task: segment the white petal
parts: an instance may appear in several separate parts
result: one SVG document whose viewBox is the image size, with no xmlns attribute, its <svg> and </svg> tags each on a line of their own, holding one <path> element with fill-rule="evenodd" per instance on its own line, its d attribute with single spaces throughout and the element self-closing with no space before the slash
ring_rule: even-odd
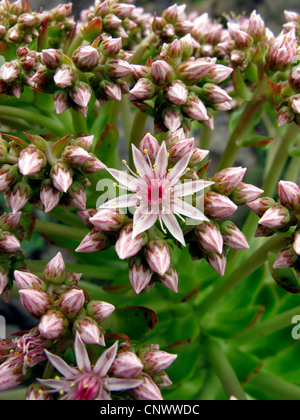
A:
<svg viewBox="0 0 300 420">
<path fill-rule="evenodd" d="M 174 193 L 175 197 L 180 197 L 189 195 L 195 192 L 201 191 L 203 189 L 215 183 L 211 182 L 202 180 L 185 180 L 184 183 L 180 184 L 174 186 Z"/>
<path fill-rule="evenodd" d="M 155 161 L 156 168 L 155 166 L 155 172 L 156 178 L 160 179 L 165 177 L 166 175 L 167 168 L 168 164 L 168 156 L 165 142 L 163 141 L 158 152 Z"/>
<path fill-rule="evenodd" d="M 104 209 L 102 208 L 110 209 L 125 208 L 137 205 L 139 200 L 138 199 L 136 194 L 126 194 L 110 200 L 109 200 L 100 206 L 99 209 Z"/>
<path fill-rule="evenodd" d="M 90 372 L 91 370 L 91 366 L 87 351 L 83 342 L 80 337 L 78 333 L 76 333 L 75 343 L 74 347 L 77 365 L 80 369 L 82 367 L 85 372 Z"/>
<path fill-rule="evenodd" d="M 124 186 L 125 186 L 131 191 L 135 192 L 138 185 L 138 179 L 133 176 L 135 175 L 132 175 L 127 172 L 109 168 L 107 170 L 118 182 Z"/>
<path fill-rule="evenodd" d="M 171 186 L 175 185 L 181 177 L 185 171 L 189 162 L 190 159 L 193 153 L 193 149 L 189 154 L 185 154 L 175 165 L 172 169 L 167 176 L 167 178 L 169 181 Z"/>
<path fill-rule="evenodd" d="M 118 341 L 116 341 L 113 346 L 112 346 L 103 353 L 98 360 L 94 368 L 94 372 L 95 374 L 101 376 L 99 377 L 103 377 L 106 375 L 110 368 L 116 356 L 118 345 Z"/>
<path fill-rule="evenodd" d="M 172 208 L 175 212 L 199 221 L 209 221 L 209 220 L 200 210 L 186 202 L 182 200 L 175 200 L 172 206 Z"/>
<path fill-rule="evenodd" d="M 134 215 L 133 224 L 132 238 L 134 238 L 139 234 L 151 228 L 155 223 L 157 219 L 157 214 L 148 214 L 148 215 L 140 213 L 141 212 L 136 211 Z"/>
<path fill-rule="evenodd" d="M 169 214 L 162 214 L 161 217 L 163 222 L 167 228 L 174 238 L 175 238 L 185 246 L 185 242 L 182 230 L 175 216 L 171 213 Z"/>
<path fill-rule="evenodd" d="M 152 169 L 141 152 L 136 146 L 132 145 L 132 155 L 134 164 L 141 177 L 147 177 L 149 180 L 153 178 L 153 173 Z"/>
<path fill-rule="evenodd" d="M 45 352 L 51 364 L 62 374 L 66 377 L 69 378 L 73 378 L 77 376 L 78 375 L 78 371 L 72 368 L 62 359 L 60 357 L 53 354 L 45 350 Z"/>
</svg>

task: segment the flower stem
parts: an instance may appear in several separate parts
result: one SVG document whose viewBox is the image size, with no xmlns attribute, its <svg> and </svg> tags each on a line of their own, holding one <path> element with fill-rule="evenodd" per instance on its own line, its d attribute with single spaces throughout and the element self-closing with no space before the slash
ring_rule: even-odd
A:
<svg viewBox="0 0 300 420">
<path fill-rule="evenodd" d="M 228 399 L 233 396 L 240 400 L 248 400 L 237 377 L 231 365 L 228 360 L 220 343 L 216 340 L 212 338 L 207 337 L 204 343 L 207 356 L 211 364 L 220 380 L 222 384 Z"/>
<path fill-rule="evenodd" d="M 287 243 L 287 238 L 277 235 L 267 241 L 258 249 L 236 268 L 231 272 L 227 274 L 225 278 L 222 278 L 214 288 L 204 299 L 197 308 L 197 312 L 201 318 L 211 309 L 229 292 L 256 270 L 264 264 L 268 257 L 268 253 L 271 251 L 275 252 L 281 249 Z"/>
<path fill-rule="evenodd" d="M 252 341 L 261 339 L 284 329 L 291 326 L 291 322 L 293 317 L 300 314 L 300 306 L 297 307 L 276 316 L 271 319 L 262 322 L 256 325 L 251 329 L 241 336 L 231 341 L 231 344 L 234 344 L 235 347 L 240 347 Z"/>
<path fill-rule="evenodd" d="M 84 116 L 80 113 L 79 112 L 74 110 L 75 109 L 71 109 L 72 118 L 73 122 L 74 130 L 75 133 L 83 133 L 87 134 L 88 133 L 86 120 Z"/>
<path fill-rule="evenodd" d="M 211 129 L 203 124 L 201 128 L 201 132 L 200 147 L 205 150 L 209 150 L 210 148 L 212 137 L 212 133 L 213 133 Z"/>
<path fill-rule="evenodd" d="M 264 182 L 262 188 L 264 192 L 263 195 L 272 197 L 276 187 L 287 161 L 289 155 L 288 154 L 289 149 L 296 139 L 297 135 L 300 131 L 299 132 L 299 128 L 295 123 L 291 123 L 288 127 L 286 132 L 278 147 L 267 172 L 265 176 Z M 257 221 L 258 219 L 255 213 L 251 212 L 244 225 L 243 232 L 248 240 L 252 239 L 254 234 L 257 227 Z"/>
<path fill-rule="evenodd" d="M 70 44 L 66 53 L 70 58 L 77 47 L 78 48 L 81 44 L 83 40 L 81 33 L 79 31 L 79 33 L 75 35 L 75 36 Z"/>
<path fill-rule="evenodd" d="M 46 221 L 36 220 L 35 226 L 35 230 L 38 232 L 48 235 L 54 235 L 61 236 L 74 239 L 82 240 L 84 237 L 89 231 L 86 229 L 81 228 L 77 228 L 60 224 L 50 222 Z"/>
<path fill-rule="evenodd" d="M 151 46 L 155 41 L 156 40 L 156 36 L 152 31 L 139 45 L 135 50 L 134 54 L 131 57 L 129 61 L 130 64 L 139 64 L 140 61 L 144 54 Z"/>
<path fill-rule="evenodd" d="M 295 400 L 300 400 L 300 387 L 290 383 L 268 372 L 261 371 L 254 375 L 248 383 L 251 387 L 255 387 L 280 400 L 284 400 L 288 401 Z"/>
<path fill-rule="evenodd" d="M 0 116 L 20 118 L 32 124 L 38 124 L 40 127 L 48 129 L 51 131 L 51 134 L 56 134 L 60 136 L 65 135 L 65 130 L 64 126 L 60 122 L 53 118 L 42 115 L 25 109 L 12 107 L 10 106 L 6 106 L 0 105 Z"/>
<path fill-rule="evenodd" d="M 222 156 L 221 161 L 219 165 L 219 170 L 229 167 L 233 165 L 239 150 L 239 148 L 236 144 L 236 141 L 243 138 L 247 132 L 254 118 L 262 104 L 267 100 L 264 94 L 266 88 L 267 80 L 269 79 L 265 79 L 259 83 L 253 95 L 252 99 L 247 104 L 237 124 L 230 137 L 226 148 Z"/>
</svg>

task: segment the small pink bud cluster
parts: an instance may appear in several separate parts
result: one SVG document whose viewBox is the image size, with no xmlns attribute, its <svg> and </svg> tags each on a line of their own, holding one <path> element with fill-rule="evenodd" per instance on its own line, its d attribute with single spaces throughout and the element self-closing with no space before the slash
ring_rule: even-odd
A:
<svg viewBox="0 0 300 420">
<path fill-rule="evenodd" d="M 247 204 L 260 218 L 258 227 L 256 233 L 256 237 L 265 236 L 271 236 L 278 232 L 286 232 L 289 228 L 298 224 L 298 220 L 297 215 L 299 215 L 300 209 L 300 187 L 295 183 L 288 181 L 280 181 L 278 184 L 278 196 L 281 204 L 274 203 L 276 202 L 272 199 L 267 197 L 260 198 L 252 202 Z"/>
<path fill-rule="evenodd" d="M 90 184 L 85 175 L 103 170 L 105 166 L 92 152 L 93 136 L 72 137 L 68 136 L 53 143 L 49 142 L 40 136 L 24 133 L 32 143 L 28 144 L 15 136 L 8 144 L 5 140 L 0 140 L 0 152 L 3 164 L 0 169 L 0 191 L 5 191 L 6 204 L 12 208 L 13 213 L 18 212 L 29 202 L 49 212 L 59 205 L 65 208 L 71 205 L 81 210 L 86 209 L 86 189 Z M 18 173 L 26 178 L 18 182 Z M 7 161 L 18 163 L 18 171 L 15 164 L 8 164 Z"/>
<path fill-rule="evenodd" d="M 115 377 L 127 379 L 142 379 L 142 383 L 130 391 L 130 395 L 136 400 L 163 400 L 160 389 L 170 386 L 172 383 L 165 371 L 176 359 L 177 355 L 171 354 L 161 350 L 158 345 L 147 345 L 140 347 L 137 351 L 129 345 L 125 344 L 119 350 L 113 363 L 110 369 L 110 373 Z"/>
<path fill-rule="evenodd" d="M 30 315 L 40 320 L 38 328 L 40 334 L 47 339 L 56 339 L 61 338 L 71 333 L 75 334 L 78 333 L 83 341 L 88 344 L 99 344 L 105 347 L 104 331 L 100 323 L 109 316 L 114 310 L 114 306 L 108 303 L 100 301 L 88 301 L 87 297 L 83 289 L 79 288 L 77 285 L 81 275 L 74 273 L 67 273 L 64 261 L 60 252 L 46 265 L 43 274 L 43 279 L 29 272 L 16 270 L 14 273 L 15 281 L 20 293 L 21 302 Z"/>
</svg>

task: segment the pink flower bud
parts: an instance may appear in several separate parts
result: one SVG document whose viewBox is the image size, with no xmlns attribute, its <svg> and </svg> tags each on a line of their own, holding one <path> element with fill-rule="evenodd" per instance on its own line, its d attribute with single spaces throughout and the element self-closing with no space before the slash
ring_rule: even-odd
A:
<svg viewBox="0 0 300 420">
<path fill-rule="evenodd" d="M 93 145 L 94 135 L 90 135 L 92 136 L 87 136 L 79 137 L 74 141 L 74 145 L 83 148 L 85 151 L 90 152 L 91 152 Z"/>
<path fill-rule="evenodd" d="M 177 160 L 182 157 L 186 154 L 190 154 L 193 149 L 194 143 L 194 138 L 189 138 L 180 140 L 176 143 L 171 145 L 168 149 L 170 159 L 175 160 Z"/>
<path fill-rule="evenodd" d="M 123 21 L 116 16 L 112 14 L 107 14 L 103 19 L 103 23 L 105 28 L 111 30 L 115 30 L 117 29 L 121 26 L 122 22 Z"/>
<path fill-rule="evenodd" d="M 154 84 L 148 79 L 146 78 L 142 78 L 137 81 L 137 82 L 133 88 L 130 92 L 130 95 L 129 99 L 132 100 L 146 100 L 150 99 L 154 96 L 155 92 L 155 88 Z"/>
<path fill-rule="evenodd" d="M 248 203 L 249 202 L 253 201 L 260 195 L 264 192 L 264 191 L 250 184 L 246 184 L 242 182 L 234 189 L 232 193 L 231 198 L 235 204 L 239 205 Z"/>
<path fill-rule="evenodd" d="M 115 306 L 109 303 L 102 301 L 93 300 L 88 303 L 86 311 L 89 316 L 99 323 L 103 321 L 111 315 L 115 309 Z"/>
<path fill-rule="evenodd" d="M 71 105 L 71 103 L 68 96 L 68 93 L 64 91 L 58 91 L 54 93 L 53 97 L 55 109 L 57 114 L 61 114 L 67 110 Z"/>
<path fill-rule="evenodd" d="M 179 109 L 175 108 L 167 108 L 163 111 L 163 115 L 164 125 L 172 132 L 173 132 L 180 128 L 182 120 L 182 115 Z"/>
<path fill-rule="evenodd" d="M 289 83 L 291 87 L 298 91 L 300 90 L 300 66 L 298 63 L 298 65 L 291 69 L 290 73 L 289 74 Z"/>
<path fill-rule="evenodd" d="M 106 169 L 106 165 L 101 162 L 95 155 L 91 154 L 89 155 L 89 159 L 81 168 L 84 173 L 89 174 L 98 172 L 104 169 Z"/>
<path fill-rule="evenodd" d="M 291 29 L 287 34 L 282 33 L 276 38 L 275 38 L 271 44 L 266 58 L 268 66 L 275 70 L 283 70 L 292 63 L 295 57 L 297 50 L 297 39 L 295 29 Z"/>
<path fill-rule="evenodd" d="M 177 69 L 178 75 L 179 73 L 180 79 L 184 82 L 193 83 L 198 83 L 210 70 L 215 63 L 215 59 L 207 58 L 202 58 L 194 60 L 189 60 L 182 63 Z"/>
<path fill-rule="evenodd" d="M 46 287 L 45 283 L 42 279 L 35 275 L 31 273 L 23 271 L 19 271 L 15 270 L 14 273 L 14 278 L 18 289 L 35 289 L 45 291 Z"/>
<path fill-rule="evenodd" d="M 102 330 L 101 331 L 96 321 L 91 318 L 87 316 L 85 316 L 76 320 L 73 327 L 74 332 L 78 332 L 83 342 L 87 344 L 98 344 L 105 347 L 104 334 Z"/>
<path fill-rule="evenodd" d="M 178 275 L 175 269 L 171 266 L 170 267 L 167 271 L 163 276 L 159 276 L 159 282 L 165 287 L 175 292 L 176 293 L 178 293 Z"/>
<path fill-rule="evenodd" d="M 227 94 L 227 92 L 218 86 L 214 84 L 207 83 L 202 87 L 202 92 L 204 96 L 207 101 L 213 104 L 220 104 L 225 102 L 226 103 L 230 102 L 232 98 Z"/>
<path fill-rule="evenodd" d="M 208 258 L 208 262 L 213 269 L 222 276 L 224 276 L 226 269 L 227 262 L 226 257 L 224 254 L 217 254 L 213 253 L 215 254 L 209 254 Z"/>
<path fill-rule="evenodd" d="M 259 221 L 259 225 L 260 224 L 268 228 L 280 228 L 287 224 L 290 220 L 290 215 L 289 210 L 285 207 L 281 205 L 275 205 L 267 210 Z"/>
<path fill-rule="evenodd" d="M 248 32 L 252 37 L 255 41 L 262 41 L 265 37 L 266 33 L 266 29 L 265 24 L 263 20 L 259 14 L 257 14 L 255 10 L 254 10 L 251 15 L 249 21 Z"/>
<path fill-rule="evenodd" d="M 63 60 L 63 54 L 59 51 L 55 49 L 43 49 L 41 55 L 42 53 L 42 61 L 45 66 L 51 70 L 55 70 L 57 68 L 62 64 Z"/>
<path fill-rule="evenodd" d="M 267 197 L 261 197 L 263 198 L 258 198 L 257 200 L 247 203 L 247 206 L 252 210 L 260 217 L 262 217 L 267 210 L 275 205 L 275 201 L 271 198 Z"/>
<path fill-rule="evenodd" d="M 221 228 L 221 232 L 223 237 L 224 243 L 227 246 L 234 249 L 249 249 L 249 245 L 245 236 L 232 221 L 226 221 L 224 222 L 223 222 L 220 228 Z"/>
<path fill-rule="evenodd" d="M 18 173 L 17 169 L 13 166 L 7 164 L 3 164 L 0 168 L 0 191 L 5 191 L 10 186 L 11 186 L 16 179 L 18 175 Z"/>
<path fill-rule="evenodd" d="M 263 237 L 267 237 L 272 236 L 276 233 L 277 233 L 277 229 L 275 228 L 268 228 L 261 225 L 258 225 L 257 229 L 254 235 L 255 238 Z"/>
<path fill-rule="evenodd" d="M 110 60 L 107 64 L 107 73 L 112 77 L 116 79 L 120 78 L 124 78 L 132 74 L 133 70 L 132 66 L 126 61 L 119 58 L 118 58 Z"/>
<path fill-rule="evenodd" d="M 300 114 L 300 95 L 293 95 L 293 96 L 289 98 L 289 104 L 292 110 L 295 114 Z"/>
<path fill-rule="evenodd" d="M 211 67 L 209 71 L 206 75 L 204 80 L 210 83 L 214 83 L 219 84 L 225 80 L 229 77 L 233 70 L 232 68 L 223 65 L 217 64 L 216 64 Z"/>
<path fill-rule="evenodd" d="M 105 56 L 109 57 L 114 56 L 118 54 L 122 48 L 122 39 L 121 37 L 117 38 L 112 38 L 110 37 L 101 43 L 100 47 L 101 51 Z"/>
<path fill-rule="evenodd" d="M 64 65 L 57 69 L 54 76 L 54 81 L 57 86 L 63 89 L 73 86 L 75 80 L 75 76 L 73 71 L 68 65 Z"/>
<path fill-rule="evenodd" d="M 147 351 L 139 353 L 139 356 L 144 366 L 145 371 L 152 373 L 158 373 L 168 368 L 174 361 L 177 357 L 177 355 L 171 354 L 164 351 L 158 350 L 154 350 L 152 351 Z"/>
<path fill-rule="evenodd" d="M 159 239 L 154 239 L 149 241 L 145 250 L 145 256 L 148 264 L 151 269 L 162 276 L 167 272 L 170 267 L 171 260 L 170 249 L 168 244 L 165 240 Z"/>
<path fill-rule="evenodd" d="M 20 70 L 18 62 L 16 60 L 14 61 L 8 62 L 3 64 L 0 70 L 0 79 L 4 81 L 6 83 L 12 83 L 16 81 L 19 76 Z"/>
<path fill-rule="evenodd" d="M 158 142 L 156 138 L 154 137 L 149 133 L 147 133 L 143 138 L 140 143 L 139 148 L 140 151 L 145 154 L 149 157 L 152 163 L 154 163 L 156 158 L 156 156 L 160 147 Z"/>
<path fill-rule="evenodd" d="M 0 234 L 0 250 L 5 251 L 3 252 L 13 253 L 17 251 L 21 246 L 21 245 L 18 239 L 10 232 L 8 232 L 2 231 Z"/>
<path fill-rule="evenodd" d="M 18 163 L 20 171 L 24 176 L 31 176 L 36 174 L 40 172 L 46 165 L 47 161 L 44 153 L 35 147 L 28 147 L 21 151 Z"/>
<path fill-rule="evenodd" d="M 280 252 L 273 266 L 274 269 L 281 269 L 290 268 L 294 266 L 297 262 L 299 257 L 298 256 L 294 251 L 293 247 L 291 246 Z"/>
<path fill-rule="evenodd" d="M 125 221 L 125 215 L 121 213 L 108 209 L 100 209 L 94 216 L 90 218 L 91 223 L 97 228 L 106 232 L 116 232 L 120 230 L 123 225 Z"/>
<path fill-rule="evenodd" d="M 148 240 L 147 234 L 144 232 L 140 234 L 133 238 L 132 234 L 133 230 L 133 224 L 128 222 L 122 229 L 119 235 L 119 237 L 115 245 L 116 251 L 120 259 L 124 259 L 129 258 L 137 254 L 147 242 Z"/>
<path fill-rule="evenodd" d="M 64 334 L 69 323 L 67 319 L 63 315 L 60 311 L 50 310 L 42 316 L 38 327 L 40 334 L 44 337 L 48 339 L 56 339 Z"/>
<path fill-rule="evenodd" d="M 140 257 L 132 257 L 129 263 L 129 279 L 132 286 L 137 294 L 138 294 L 144 289 L 147 287 L 151 280 L 153 272 L 152 271 L 147 265 L 145 265 Z"/>
<path fill-rule="evenodd" d="M 299 256 L 300 256 L 300 231 L 297 231 L 295 234 L 294 238 L 293 247 L 295 253 Z"/>
<path fill-rule="evenodd" d="M 160 85 L 164 85 L 171 81 L 173 77 L 174 73 L 173 69 L 166 61 L 162 60 L 158 60 L 152 63 L 150 74 L 155 84 Z"/>
<path fill-rule="evenodd" d="M 72 174 L 73 176 L 72 170 L 66 164 L 62 163 L 56 163 L 51 169 L 50 173 L 50 177 L 54 187 L 58 190 L 65 193 L 67 192 L 73 181 Z"/>
<path fill-rule="evenodd" d="M 217 191 L 225 195 L 228 195 L 239 185 L 243 178 L 247 169 L 240 167 L 234 168 L 228 168 L 221 171 L 214 175 L 212 179 L 214 183 L 213 188 Z"/>
<path fill-rule="evenodd" d="M 84 238 L 78 247 L 77 246 L 76 252 L 86 253 L 90 253 L 105 249 L 109 247 L 110 243 L 109 239 L 105 233 L 100 230 L 96 229 L 98 228 L 93 228 Z"/>
<path fill-rule="evenodd" d="M 42 202 L 45 208 L 45 212 L 47 213 L 54 209 L 59 203 L 60 200 L 62 196 L 62 192 L 59 191 L 54 188 L 50 180 L 46 180 L 41 183 L 43 184 L 42 185 L 40 195 L 41 202 Z"/>
<path fill-rule="evenodd" d="M 110 369 L 110 372 L 114 377 L 130 379 L 137 377 L 142 373 L 143 369 L 143 365 L 141 361 L 136 354 L 130 351 L 122 351 L 118 352 Z"/>
<path fill-rule="evenodd" d="M 13 213 L 15 213 L 22 209 L 32 196 L 32 191 L 31 187 L 27 184 L 26 184 L 22 182 L 15 184 L 10 194 L 10 205 L 12 209 Z"/>
<path fill-rule="evenodd" d="M 120 101 L 122 97 L 122 92 L 120 87 L 118 84 L 108 81 L 104 80 L 106 81 L 102 81 L 100 85 L 107 99 L 111 100 L 115 100 Z"/>
<path fill-rule="evenodd" d="M 205 215 L 212 218 L 222 218 L 231 216 L 237 209 L 237 206 L 227 197 L 223 195 L 210 191 L 205 194 L 204 199 L 205 211 Z"/>
<path fill-rule="evenodd" d="M 87 83 L 83 82 L 78 82 L 73 88 L 70 93 L 70 95 L 72 99 L 78 106 L 83 107 L 87 107 L 90 101 L 92 94 L 91 88 L 90 87 Z"/>
<path fill-rule="evenodd" d="M 52 309 L 53 303 L 51 297 L 46 293 L 42 291 L 33 289 L 23 289 L 19 290 L 21 303 L 29 314 L 34 317 L 39 318 L 43 316 L 48 310 Z"/>
<path fill-rule="evenodd" d="M 300 187 L 295 183 L 288 181 L 280 181 L 278 184 L 278 193 L 281 203 L 289 209 L 298 210 L 300 209 Z"/>
<path fill-rule="evenodd" d="M 163 398 L 159 389 L 157 386 L 153 381 L 150 376 L 144 373 L 142 373 L 143 383 L 137 387 L 134 387 L 136 388 L 130 390 L 130 394 L 132 395 L 135 400 L 163 400 Z"/>
<path fill-rule="evenodd" d="M 235 42 L 238 49 L 246 49 L 250 47 L 252 45 L 253 41 L 252 37 L 248 34 L 242 30 L 240 28 L 238 24 L 232 23 L 228 23 L 227 26 L 230 34 L 232 38 Z"/>
<path fill-rule="evenodd" d="M 81 183 L 79 182 L 74 182 L 70 187 L 68 190 L 68 203 L 81 210 L 85 210 L 86 208 L 86 196 L 85 191 Z"/>
<path fill-rule="evenodd" d="M 64 281 L 65 277 L 66 270 L 64 261 L 61 253 L 59 251 L 56 256 L 50 260 L 48 264 L 46 266 L 43 272 L 44 278 L 49 281 L 55 283 L 61 283 Z"/>
<path fill-rule="evenodd" d="M 97 210 L 95 209 L 85 209 L 87 210 L 79 211 L 78 210 L 77 214 L 83 223 L 91 229 L 93 228 L 93 224 L 90 222 L 90 218 L 92 218 L 97 212 Z"/>
<path fill-rule="evenodd" d="M 83 306 L 85 301 L 85 297 L 84 292 L 80 289 L 76 289 L 74 288 L 67 292 L 62 295 L 59 300 L 58 305 L 61 312 L 69 318 L 74 318 L 81 310 Z"/>
<path fill-rule="evenodd" d="M 164 95 L 167 100 L 173 104 L 179 106 L 179 105 L 183 105 L 186 103 L 188 94 L 188 90 L 185 85 L 184 83 L 179 80 L 176 80 L 176 81 L 169 83 L 166 87 L 164 91 Z"/>
<path fill-rule="evenodd" d="M 198 238 L 198 242 L 203 249 L 209 252 L 221 254 L 223 251 L 223 238 L 218 224 L 211 222 L 203 222 L 195 227 L 195 231 Z"/>
<path fill-rule="evenodd" d="M 7 268 L 3 265 L 0 265 L 0 294 L 1 296 L 4 290 L 8 284 L 9 278 L 9 272 Z"/>
<path fill-rule="evenodd" d="M 97 49 L 91 46 L 81 46 L 75 50 L 72 56 L 72 59 L 76 66 L 78 68 L 83 71 L 90 71 L 94 69 L 97 65 L 98 64 L 100 55 Z"/>
<path fill-rule="evenodd" d="M 209 153 L 209 151 L 207 150 L 203 150 L 198 148 L 194 148 L 193 151 L 192 155 L 189 162 L 189 166 L 192 167 L 197 165 L 203 161 Z"/>
<path fill-rule="evenodd" d="M 291 111 L 290 107 L 284 106 L 279 109 L 277 117 L 278 123 L 278 127 L 285 126 L 283 125 L 288 124 L 294 120 L 295 116 L 293 112 Z"/>
<path fill-rule="evenodd" d="M 189 96 L 185 104 L 182 109 L 186 116 L 194 120 L 199 121 L 205 121 L 209 119 L 206 108 L 204 104 L 198 97 L 194 96 Z"/>
</svg>

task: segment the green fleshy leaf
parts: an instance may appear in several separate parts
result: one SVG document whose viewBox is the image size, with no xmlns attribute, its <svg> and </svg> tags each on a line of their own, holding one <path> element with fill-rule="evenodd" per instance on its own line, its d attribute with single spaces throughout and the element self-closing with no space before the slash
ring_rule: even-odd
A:
<svg viewBox="0 0 300 420">
<path fill-rule="evenodd" d="M 241 73 L 239 68 L 238 67 L 234 69 L 233 76 L 233 80 L 236 93 L 239 97 L 247 101 L 251 100 L 252 95 L 247 86 Z"/>
<path fill-rule="evenodd" d="M 226 353 L 227 357 L 237 376 L 240 382 L 243 383 L 247 382 L 251 377 L 254 374 L 262 367 L 262 361 L 258 358 L 249 353 L 243 352 L 238 349 L 234 348 L 229 348 Z"/>
</svg>

